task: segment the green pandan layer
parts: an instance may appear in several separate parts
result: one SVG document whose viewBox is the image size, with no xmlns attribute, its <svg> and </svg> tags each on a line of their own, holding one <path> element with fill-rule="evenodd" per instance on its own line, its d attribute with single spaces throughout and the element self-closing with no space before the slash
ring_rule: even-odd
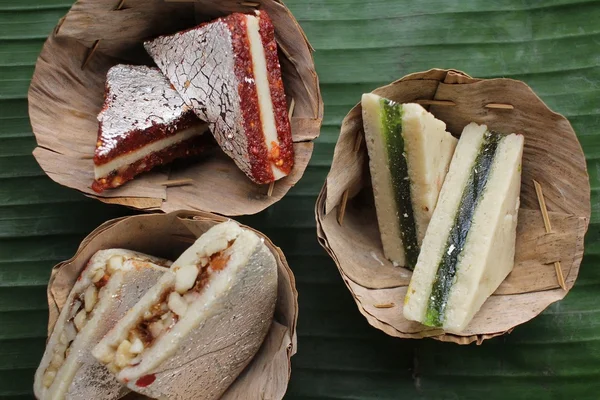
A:
<svg viewBox="0 0 600 400">
<path fill-rule="evenodd" d="M 391 182 L 394 192 L 398 213 L 397 217 L 399 223 L 401 236 L 403 243 L 406 261 L 406 267 L 413 271 L 420 251 L 417 242 L 416 228 L 411 199 L 410 182 L 408 171 L 407 161 L 402 134 L 402 116 L 403 112 L 402 105 L 386 99 L 381 99 L 381 113 L 382 131 L 386 147 L 391 178 Z"/>
<path fill-rule="evenodd" d="M 463 190 L 461 201 L 456 213 L 453 225 L 449 233 L 433 284 L 427 308 L 424 324 L 429 326 L 438 327 L 443 326 L 445 310 L 450 292 L 457 272 L 457 267 L 460 256 L 466 242 L 476 208 L 485 190 L 498 146 L 503 136 L 500 134 L 488 131 L 484 135 L 480 149 L 471 169 L 468 180 Z"/>
</svg>

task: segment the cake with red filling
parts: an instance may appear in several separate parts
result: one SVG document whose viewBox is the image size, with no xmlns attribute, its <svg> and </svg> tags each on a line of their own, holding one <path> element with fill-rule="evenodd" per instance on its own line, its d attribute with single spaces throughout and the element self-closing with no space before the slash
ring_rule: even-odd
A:
<svg viewBox="0 0 600 400">
<path fill-rule="evenodd" d="M 184 102 L 165 77 L 158 69 L 145 66 L 116 65 L 108 71 L 105 89 L 105 103 L 98 117 L 99 127 L 94 159 L 95 180 L 92 185 L 93 190 L 99 193 L 107 189 L 118 187 L 142 172 L 148 171 L 156 166 L 168 163 L 177 158 L 186 157 L 198 154 L 204 150 L 211 135 L 202 135 L 208 128 Z"/>
<path fill-rule="evenodd" d="M 205 120 L 220 146 L 249 178 L 260 184 L 270 183 L 289 174 L 293 166 L 294 152 L 286 101 L 272 22 L 264 11 L 258 11 L 253 15 L 236 13 L 173 35 L 160 37 L 144 44 L 147 51 L 187 104 L 201 119 Z"/>
</svg>

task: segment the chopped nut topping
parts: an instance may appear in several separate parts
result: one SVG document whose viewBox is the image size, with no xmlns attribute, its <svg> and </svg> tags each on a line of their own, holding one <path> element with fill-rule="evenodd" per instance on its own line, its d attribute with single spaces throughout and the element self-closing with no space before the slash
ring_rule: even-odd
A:
<svg viewBox="0 0 600 400">
<path fill-rule="evenodd" d="M 215 253 L 208 257 L 199 258 L 198 265 L 188 264 L 175 269 L 175 287 L 162 294 L 161 298 L 144 313 L 141 320 L 137 324 L 129 333 L 128 338 L 121 342 L 117 347 L 114 354 L 108 355 L 101 361 L 106 364 L 109 369 L 118 371 L 128 365 L 138 364 L 141 360 L 142 354 L 145 349 L 151 346 L 153 342 L 163 334 L 171 329 L 187 312 L 189 307 L 200 294 L 209 280 L 212 273 L 222 270 L 226 267 L 231 255 L 224 252 L 233 244 L 234 240 L 228 242 L 226 249 Z"/>
<path fill-rule="evenodd" d="M 139 354 L 144 350 L 144 346 L 142 341 L 138 337 L 134 337 L 136 338 L 132 341 L 132 344 L 130 348 L 130 352 L 134 354 Z"/>
<path fill-rule="evenodd" d="M 84 293 L 84 299 L 85 309 L 87 313 L 91 312 L 95 305 L 98 299 L 98 290 L 95 285 L 91 285 L 89 286 L 88 286 Z"/>
<path fill-rule="evenodd" d="M 179 293 L 183 294 L 193 287 L 197 276 L 199 272 L 198 268 L 194 265 L 184 265 L 176 271 L 176 277 L 175 290 Z"/>
<path fill-rule="evenodd" d="M 131 344 L 127 339 L 121 342 L 116 351 L 114 362 L 116 366 L 122 368 L 126 366 L 132 357 L 132 353 L 130 352 Z"/>
<path fill-rule="evenodd" d="M 52 384 L 56 376 L 56 372 L 55 370 L 47 369 L 44 375 L 43 376 L 43 385 L 46 387 L 50 387 Z"/>
<path fill-rule="evenodd" d="M 124 257 L 122 256 L 117 255 L 110 258 L 107 263 L 107 268 L 108 272 L 112 274 L 113 273 L 122 268 L 124 261 Z"/>
<path fill-rule="evenodd" d="M 174 291 L 169 296 L 168 301 L 168 305 L 171 311 L 178 315 L 180 317 L 184 316 L 187 310 L 188 305 L 187 303 L 178 292 Z"/>
<path fill-rule="evenodd" d="M 78 331 L 81 331 L 84 327 L 87 321 L 87 314 L 86 312 L 83 308 L 75 317 L 73 321 Z"/>
<path fill-rule="evenodd" d="M 43 376 L 43 383 L 45 387 L 50 387 L 55 379 L 57 373 L 70 353 L 72 343 L 76 338 L 77 334 L 84 328 L 88 320 L 90 314 L 96 306 L 112 273 L 121 268 L 124 261 L 123 256 L 113 256 L 103 265 L 96 266 L 91 270 L 86 270 L 85 274 L 90 278 L 93 284 L 89 285 L 83 292 L 76 296 L 71 305 L 68 318 L 59 337 L 58 343 L 54 346 L 52 359 Z M 106 356 L 102 361 L 107 363 L 113 360 L 114 354 Z"/>
<path fill-rule="evenodd" d="M 104 277 L 105 273 L 103 269 L 98 269 L 92 279 L 92 282 L 95 283 L 99 282 L 103 277 Z"/>
</svg>

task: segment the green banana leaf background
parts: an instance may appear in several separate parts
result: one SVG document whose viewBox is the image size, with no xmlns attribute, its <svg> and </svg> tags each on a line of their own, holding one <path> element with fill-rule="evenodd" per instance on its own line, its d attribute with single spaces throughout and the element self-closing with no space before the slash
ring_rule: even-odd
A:
<svg viewBox="0 0 600 400">
<path fill-rule="evenodd" d="M 292 375 L 286 399 L 600 399 L 600 89 L 600 2 L 581 0 L 431 0 L 287 0 L 287 4 L 301 24 L 313 46 L 325 104 L 325 120 L 311 163 L 303 179 L 281 202 L 258 215 L 241 219 L 269 235 L 285 252 L 297 278 L 300 305 L 298 354 L 293 357 Z M 392 338 L 370 327 L 360 314 L 332 262 L 317 243 L 313 210 L 315 200 L 328 171 L 341 121 L 363 93 L 410 73 L 435 67 L 460 69 L 475 77 L 509 77 L 526 81 L 553 110 L 567 116 L 577 133 L 586 154 L 592 189 L 592 216 L 582 268 L 577 283 L 566 299 L 549 307 L 542 315 L 504 336 L 487 341 L 480 345 L 461 346 L 429 340 L 404 340 Z M 47 316 L 46 285 L 52 265 L 71 257 L 83 237 L 105 220 L 134 212 L 125 208 L 105 205 L 57 184 L 48 179 L 31 155 L 35 142 L 28 119 L 26 94 L 36 59 L 46 37 L 71 5 L 71 0 L 0 0 L 0 399 L 31 399 L 33 375 L 45 346 Z"/>
</svg>

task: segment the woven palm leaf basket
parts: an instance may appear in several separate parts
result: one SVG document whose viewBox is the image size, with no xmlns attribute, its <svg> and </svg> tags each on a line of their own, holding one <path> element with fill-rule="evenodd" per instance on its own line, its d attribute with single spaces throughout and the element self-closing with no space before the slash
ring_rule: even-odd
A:
<svg viewBox="0 0 600 400">
<path fill-rule="evenodd" d="M 575 283 L 583 255 L 584 239 L 590 217 L 590 187 L 584 154 L 573 129 L 567 119 L 549 109 L 525 83 L 510 79 L 475 79 L 460 71 L 435 69 L 410 75 L 372 92 L 400 103 L 420 103 L 445 124 L 448 131 L 458 138 L 464 126 L 472 122 L 485 124 L 493 131 L 523 133 L 525 141 L 523 159 L 514 269 L 482 307 L 462 334 L 449 334 L 404 318 L 402 308 L 412 273 L 407 268 L 393 266 L 384 256 L 375 212 L 360 103 L 354 107 L 343 121 L 331 169 L 316 204 L 317 229 L 320 242 L 334 260 L 360 311 L 371 325 L 390 335 L 405 338 L 420 338 L 427 337 L 464 344 L 476 342 L 507 333 L 536 316 L 552 303 L 564 298 Z"/>
</svg>

